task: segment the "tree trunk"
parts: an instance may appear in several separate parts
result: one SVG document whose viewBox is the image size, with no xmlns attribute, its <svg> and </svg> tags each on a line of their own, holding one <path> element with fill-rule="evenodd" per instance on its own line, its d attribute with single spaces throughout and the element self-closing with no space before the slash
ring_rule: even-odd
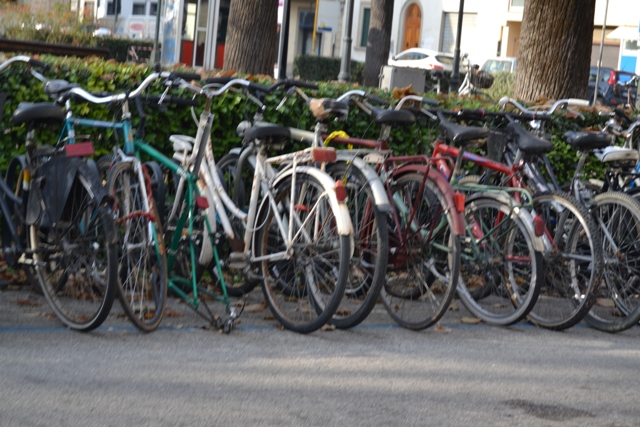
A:
<svg viewBox="0 0 640 427">
<path fill-rule="evenodd" d="M 596 0 L 526 0 L 524 9 L 520 42 L 517 60 L 517 73 L 514 93 L 515 97 L 527 101 L 532 101 L 542 98 L 555 100 L 566 98 L 584 98 L 587 93 L 589 69 L 591 56 L 595 7 Z"/>
<path fill-rule="evenodd" d="M 364 85 L 367 86 L 377 87 L 379 83 L 379 74 L 383 65 L 387 65 L 389 56 L 394 0 L 371 0 L 371 11 L 365 62 L 364 75 Z"/>
<path fill-rule="evenodd" d="M 278 0 L 231 0 L 230 5 L 227 33 L 224 57 L 224 70 L 234 70 L 241 73 L 273 75 L 276 57 L 277 39 L 277 20 Z"/>
</svg>

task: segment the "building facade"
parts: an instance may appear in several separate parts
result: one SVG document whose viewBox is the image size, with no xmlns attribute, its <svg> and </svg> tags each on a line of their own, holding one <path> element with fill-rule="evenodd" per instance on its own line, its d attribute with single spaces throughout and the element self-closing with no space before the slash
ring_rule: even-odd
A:
<svg viewBox="0 0 640 427">
<path fill-rule="evenodd" d="M 517 56 L 525 0 L 466 0 L 464 4 L 463 26 L 461 41 L 461 53 L 467 53 L 474 62 L 481 63 L 487 58 L 499 56 Z M 453 53 L 459 12 L 459 0 L 395 0 L 390 55 L 396 54 L 410 47 L 420 47 L 433 50 Z M 603 66 L 628 69 L 635 72 L 640 72 L 640 61 L 634 61 L 638 56 L 637 42 L 640 19 L 640 2 L 623 0 L 609 0 L 606 24 L 606 35 L 613 35 L 604 39 Z M 353 25 L 353 42 L 352 58 L 364 62 L 369 25 L 371 0 L 356 0 Z M 601 36 L 605 17 L 606 0 L 597 0 L 594 22 L 594 36 L 592 54 L 592 64 L 596 65 L 600 47 Z M 613 31 L 622 26 L 627 29 L 623 35 L 632 39 L 624 39 Z"/>
</svg>

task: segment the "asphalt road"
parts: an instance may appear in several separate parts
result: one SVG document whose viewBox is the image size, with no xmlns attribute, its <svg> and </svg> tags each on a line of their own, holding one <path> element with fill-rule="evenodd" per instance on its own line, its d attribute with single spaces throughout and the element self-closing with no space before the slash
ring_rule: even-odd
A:
<svg viewBox="0 0 640 427">
<path fill-rule="evenodd" d="M 144 335 L 132 328 L 116 311 L 98 331 L 84 334 L 64 329 L 52 315 L 43 299 L 24 289 L 0 292 L 0 426 L 488 426 L 640 426 L 640 327 L 614 336 L 595 331 L 582 324 L 560 334 L 521 324 L 507 328 L 459 323 L 464 310 L 449 313 L 442 321 L 443 328 L 414 332 L 395 327 L 380 306 L 366 323 L 350 331 L 325 330 L 304 336 L 279 329 L 266 310 L 244 313 L 242 323 L 228 336 L 202 327 L 207 324 L 172 298 L 171 313 L 157 332 Z"/>
</svg>

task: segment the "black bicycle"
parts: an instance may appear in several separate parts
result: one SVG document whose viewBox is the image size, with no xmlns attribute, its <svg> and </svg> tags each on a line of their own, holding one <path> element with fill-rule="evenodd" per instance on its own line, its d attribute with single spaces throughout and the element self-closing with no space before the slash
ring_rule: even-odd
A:
<svg viewBox="0 0 640 427">
<path fill-rule="evenodd" d="M 55 102 L 23 103 L 18 105 L 11 118 L 11 126 L 26 126 L 25 154 L 11 159 L 5 180 L 0 178 L 0 211 L 2 215 L 2 252 L 9 265 L 22 267 L 32 282 L 38 284 L 55 314 L 69 328 L 82 331 L 89 331 L 101 325 L 111 310 L 117 286 L 117 238 L 110 200 L 99 176 L 97 168 L 93 162 L 84 158 L 94 153 L 91 141 L 67 145 L 65 139 L 54 146 L 36 144 L 36 132 L 41 128 L 53 125 L 59 128 L 63 123 L 67 114 L 63 106 Z M 46 64 L 26 56 L 16 56 L 0 64 L 0 79 L 4 78 L 2 70 L 17 62 L 28 63 L 29 72 L 45 84 L 45 93 L 54 96 L 62 81 L 49 81 L 33 68 L 46 69 Z M 10 99 L 11 94 L 4 94 L 4 100 Z M 0 114 L 6 104 L 2 102 Z"/>
</svg>

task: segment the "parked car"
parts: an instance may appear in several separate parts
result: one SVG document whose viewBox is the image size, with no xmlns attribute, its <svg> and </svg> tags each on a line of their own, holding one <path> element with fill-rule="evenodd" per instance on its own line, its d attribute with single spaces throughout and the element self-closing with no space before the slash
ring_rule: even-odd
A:
<svg viewBox="0 0 640 427">
<path fill-rule="evenodd" d="M 613 68 L 605 67 L 601 67 L 600 72 L 600 79 L 598 85 L 598 97 L 599 99 L 603 97 L 607 87 L 611 74 L 614 70 Z M 596 81 L 597 67 L 593 65 L 590 69 L 587 97 L 588 100 L 593 100 L 594 89 L 596 85 Z M 602 103 L 602 100 L 599 101 Z"/>
<path fill-rule="evenodd" d="M 609 106 L 628 105 L 635 106 L 638 88 L 639 76 L 631 72 L 606 68 L 601 68 L 601 76 L 598 87 L 597 103 Z M 596 86 L 595 81 L 596 67 L 591 67 L 590 78 L 588 92 L 589 100 L 593 99 L 594 90 Z"/>
<path fill-rule="evenodd" d="M 429 70 L 435 70 L 452 71 L 454 58 L 451 54 L 420 48 L 411 48 L 394 56 L 389 60 L 388 64 L 392 66 L 418 68 Z"/>
<path fill-rule="evenodd" d="M 516 68 L 516 57 L 497 57 L 495 58 L 491 58 L 486 60 L 481 67 L 481 70 L 487 72 L 501 72 L 499 71 L 515 72 Z"/>
<path fill-rule="evenodd" d="M 98 28 L 93 32 L 93 36 L 96 37 L 111 36 L 112 33 L 110 29 L 106 27 L 101 27 L 99 28 Z"/>
</svg>

